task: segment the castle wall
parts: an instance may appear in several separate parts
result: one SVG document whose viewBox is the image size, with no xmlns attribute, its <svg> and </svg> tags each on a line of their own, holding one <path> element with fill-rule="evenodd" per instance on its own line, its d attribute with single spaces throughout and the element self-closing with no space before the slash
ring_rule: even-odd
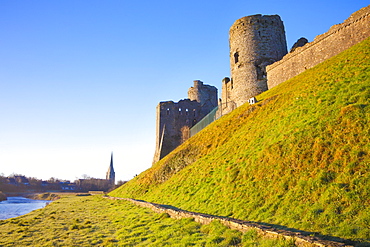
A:
<svg viewBox="0 0 370 247">
<path fill-rule="evenodd" d="M 217 106 L 217 88 L 209 85 L 204 85 L 202 81 L 196 80 L 193 87 L 190 88 L 188 92 L 189 99 L 180 100 L 178 103 L 172 101 L 160 102 L 157 107 L 156 132 L 156 148 L 153 163 L 157 162 L 172 151 L 190 136 L 190 129 L 213 109 Z"/>
<path fill-rule="evenodd" d="M 283 59 L 266 67 L 268 88 L 270 89 L 279 84 L 303 72 L 307 69 L 311 68 L 329 58 L 334 56 L 369 37 L 370 35 L 370 5 L 352 14 L 344 23 L 332 26 L 329 31 L 316 37 L 313 42 L 308 43 L 302 47 L 297 48 L 294 52 L 290 53 L 283 57 Z"/>
<path fill-rule="evenodd" d="M 201 105 L 201 114 L 205 116 L 207 114 L 218 105 L 218 98 L 217 91 L 218 91 L 216 87 L 208 85 L 204 85 L 202 81 L 198 80 L 194 80 L 194 86 L 189 88 L 188 93 L 188 98 L 195 101 L 199 102 Z"/>
<path fill-rule="evenodd" d="M 205 85 L 199 80 L 194 81 L 194 86 L 189 89 L 188 94 L 189 99 L 182 100 L 177 103 L 172 101 L 162 102 L 157 106 L 156 147 L 153 163 L 164 157 L 182 143 L 186 138 L 186 132 L 218 105 L 220 114 L 224 114 L 247 102 L 249 98 L 253 97 L 293 77 L 360 42 L 370 36 L 370 5 L 352 14 L 344 23 L 331 27 L 327 33 L 317 36 L 314 41 L 296 49 L 287 55 L 286 39 L 283 23 L 278 15 L 270 15 L 266 16 L 256 15 L 244 17 L 236 21 L 232 26 L 229 33 L 230 55 L 230 63 L 232 79 L 225 78 L 222 83 L 222 101 L 217 103 L 217 90 L 214 86 Z"/>
<path fill-rule="evenodd" d="M 181 129 L 185 127 L 191 128 L 198 120 L 200 112 L 200 104 L 196 101 L 192 101 L 188 99 L 178 101 L 177 103 L 173 102 L 174 101 L 160 102 L 157 107 L 156 140 L 156 149 L 154 158 L 153 163 L 157 162 L 173 150 L 182 143 L 182 134 Z"/>
<path fill-rule="evenodd" d="M 259 94 L 267 90 L 266 74 L 265 70 L 266 66 L 281 59 L 287 52 L 285 33 L 283 23 L 278 15 L 254 15 L 238 19 L 231 27 L 229 33 L 230 55 L 230 63 L 232 80 L 223 80 L 223 93 L 222 103 L 229 101 L 234 101 L 238 107 L 245 103 L 249 98 Z"/>
</svg>

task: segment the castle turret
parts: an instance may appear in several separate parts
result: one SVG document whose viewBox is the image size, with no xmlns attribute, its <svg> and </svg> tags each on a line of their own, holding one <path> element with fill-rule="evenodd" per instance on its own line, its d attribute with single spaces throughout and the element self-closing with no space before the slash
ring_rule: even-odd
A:
<svg viewBox="0 0 370 247">
<path fill-rule="evenodd" d="M 230 54 L 231 80 L 223 80 L 222 104 L 228 101 L 234 101 L 238 107 L 248 101 L 248 99 L 261 93 L 267 90 L 266 66 L 281 59 L 287 52 L 287 48 L 284 27 L 283 23 L 278 15 L 254 15 L 241 18 L 234 23 L 230 29 L 229 34 Z"/>
<path fill-rule="evenodd" d="M 108 170 L 106 174 L 106 180 L 109 180 L 111 184 L 113 184 L 114 186 L 115 182 L 115 174 L 113 166 L 113 151 L 111 154 L 111 159 L 110 164 Z"/>
<path fill-rule="evenodd" d="M 188 93 L 188 98 L 192 101 L 196 101 L 200 103 L 201 107 L 201 115 L 205 116 L 207 114 L 218 105 L 218 103 L 217 88 L 213 86 L 208 85 L 204 85 L 202 81 L 198 80 L 194 80 L 194 86 L 189 88 Z"/>
</svg>

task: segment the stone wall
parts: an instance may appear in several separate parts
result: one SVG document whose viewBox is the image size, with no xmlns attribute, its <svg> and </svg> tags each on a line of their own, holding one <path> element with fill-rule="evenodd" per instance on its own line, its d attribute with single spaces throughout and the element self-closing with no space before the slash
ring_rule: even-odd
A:
<svg viewBox="0 0 370 247">
<path fill-rule="evenodd" d="M 194 86 L 189 89 L 188 93 L 189 99 L 180 100 L 179 102 L 167 101 L 159 103 L 156 110 L 157 111 L 156 124 L 156 147 L 153 160 L 153 164 L 160 160 L 172 151 L 184 141 L 189 135 L 189 129 L 197 123 L 213 109 L 217 106 L 218 102 L 217 97 L 217 88 L 209 85 L 205 85 L 199 80 L 194 80 Z"/>
<path fill-rule="evenodd" d="M 287 52 L 285 32 L 283 23 L 278 15 L 254 15 L 238 19 L 231 27 L 229 33 L 230 56 L 231 80 L 223 80 L 222 91 L 222 104 L 231 101 L 235 102 L 237 106 L 244 104 L 248 99 L 261 93 L 267 90 L 266 75 L 265 67 L 281 59 Z"/>
<path fill-rule="evenodd" d="M 218 98 L 217 91 L 218 91 L 216 87 L 208 85 L 204 85 L 202 81 L 198 80 L 194 80 L 194 86 L 189 88 L 188 93 L 188 97 L 190 100 L 200 102 L 201 106 L 200 110 L 202 115 L 206 115 L 207 114 L 218 105 Z"/>
<path fill-rule="evenodd" d="M 279 61 L 267 66 L 267 80 L 268 88 L 270 89 L 281 83 L 330 58 L 358 43 L 370 36 L 370 6 L 367 6 L 352 14 L 344 23 L 332 26 L 329 31 L 316 37 L 313 42 L 308 43 L 302 47 L 300 47 L 285 56 Z"/>
<path fill-rule="evenodd" d="M 172 218 L 178 219 L 187 218 L 194 218 L 195 221 L 202 224 L 208 224 L 215 220 L 219 220 L 223 224 L 229 228 L 243 232 L 254 230 L 260 235 L 270 238 L 280 238 L 282 237 L 288 240 L 293 239 L 296 246 L 309 247 L 315 247 L 319 246 L 324 247 L 351 247 L 351 245 L 347 245 L 344 243 L 332 241 L 324 240 L 317 237 L 310 236 L 311 233 L 299 231 L 295 232 L 276 228 L 270 226 L 259 224 L 255 222 L 245 221 L 224 217 L 192 212 L 187 211 L 176 208 L 171 206 L 152 203 L 144 201 L 127 198 L 123 198 L 109 197 L 110 199 L 119 200 L 126 200 L 131 202 L 139 206 L 148 208 L 152 210 L 157 213 L 166 213 Z"/>
<path fill-rule="evenodd" d="M 200 116 L 200 104 L 196 101 L 192 101 L 189 99 L 185 99 L 178 102 L 169 101 L 165 102 L 160 102 L 157 107 L 156 138 L 156 149 L 153 161 L 153 163 L 157 162 L 173 150 L 182 143 L 182 136 L 181 129 L 186 126 L 190 128 L 197 122 Z"/>
</svg>

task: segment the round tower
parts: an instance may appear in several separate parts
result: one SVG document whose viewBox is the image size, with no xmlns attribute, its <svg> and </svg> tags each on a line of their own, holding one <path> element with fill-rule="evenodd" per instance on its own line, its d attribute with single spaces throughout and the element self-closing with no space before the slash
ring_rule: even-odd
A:
<svg viewBox="0 0 370 247">
<path fill-rule="evenodd" d="M 238 19 L 231 27 L 229 32 L 230 60 L 231 74 L 232 80 L 223 82 L 231 85 L 222 85 L 227 91 L 224 95 L 228 95 L 229 100 L 232 100 L 239 106 L 246 102 L 250 98 L 259 94 L 267 90 L 266 66 L 281 59 L 287 52 L 287 48 L 284 27 L 283 23 L 278 15 L 254 15 Z"/>
</svg>

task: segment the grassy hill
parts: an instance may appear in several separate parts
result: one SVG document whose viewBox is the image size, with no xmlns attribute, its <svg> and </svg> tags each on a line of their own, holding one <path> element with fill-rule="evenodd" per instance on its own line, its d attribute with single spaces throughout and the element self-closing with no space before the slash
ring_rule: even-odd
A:
<svg viewBox="0 0 370 247">
<path fill-rule="evenodd" d="M 260 102 L 254 105 L 244 105 L 213 123 L 179 147 L 152 167 L 110 194 L 119 197 L 128 197 L 171 205 L 187 210 L 247 220 L 257 221 L 361 241 L 370 244 L 370 105 L 370 38 L 359 44 L 270 90 L 257 97 Z"/>
<path fill-rule="evenodd" d="M 263 240 L 251 232 L 247 235 L 242 236 L 241 232 L 229 229 L 217 222 L 203 226 L 191 219 L 173 220 L 166 214 L 157 214 L 148 209 L 138 207 L 127 201 L 114 201 L 98 196 L 63 196 L 63 198 L 56 201 L 43 208 L 22 216 L 6 220 L 0 220 L 0 246 L 102 246 L 220 246 L 227 246 L 238 244 L 245 246 L 252 244 L 262 246 L 289 246 L 287 242 L 276 240 Z"/>
</svg>

